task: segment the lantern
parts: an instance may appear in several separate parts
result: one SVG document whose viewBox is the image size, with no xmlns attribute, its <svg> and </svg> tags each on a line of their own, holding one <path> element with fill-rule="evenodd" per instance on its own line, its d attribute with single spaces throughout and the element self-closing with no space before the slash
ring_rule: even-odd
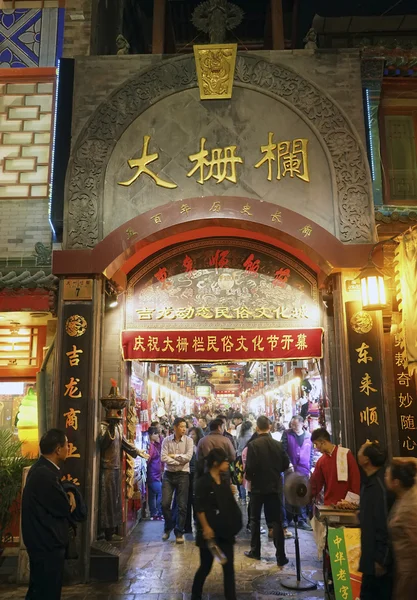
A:
<svg viewBox="0 0 417 600">
<path fill-rule="evenodd" d="M 184 389 L 186 387 L 186 383 L 185 380 L 180 380 L 180 388 Z"/>
<path fill-rule="evenodd" d="M 278 365 L 276 366 L 275 367 L 275 373 L 277 377 L 282 377 L 283 375 L 283 365 Z"/>
<path fill-rule="evenodd" d="M 259 388 L 261 388 L 261 390 L 264 386 L 264 382 L 265 381 L 261 380 L 259 382 Z"/>
<path fill-rule="evenodd" d="M 176 383 L 177 381 L 177 375 L 176 373 L 172 373 L 169 378 L 171 383 Z"/>
<path fill-rule="evenodd" d="M 383 275 L 378 268 L 370 261 L 366 267 L 361 272 L 359 276 L 361 283 L 362 306 L 363 310 L 381 310 L 387 307 L 385 288 Z"/>
<path fill-rule="evenodd" d="M 167 376 L 168 372 L 168 366 L 163 365 L 161 366 L 160 364 L 159 369 L 159 375 L 163 378 L 165 378 Z"/>
</svg>

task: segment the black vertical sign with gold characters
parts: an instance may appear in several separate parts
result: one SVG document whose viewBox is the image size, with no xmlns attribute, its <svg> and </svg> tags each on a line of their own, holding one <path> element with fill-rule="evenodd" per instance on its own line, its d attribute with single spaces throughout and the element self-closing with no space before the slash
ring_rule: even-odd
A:
<svg viewBox="0 0 417 600">
<path fill-rule="evenodd" d="M 87 442 L 87 432 L 90 380 L 91 345 L 93 332 L 92 309 L 91 303 L 64 303 L 62 324 L 63 328 L 61 366 L 59 414 L 59 428 L 65 430 L 69 444 L 69 450 L 67 460 L 63 469 L 64 478 L 79 486 L 80 492 L 84 495 Z"/>
<path fill-rule="evenodd" d="M 416 384 L 414 375 L 408 375 L 407 358 L 404 348 L 403 333 L 392 334 L 392 353 L 394 364 L 395 400 L 398 426 L 400 455 L 406 457 L 417 457 L 417 395 Z"/>
<path fill-rule="evenodd" d="M 377 440 L 382 446 L 386 448 L 386 431 L 384 419 L 384 413 L 381 372 L 381 361 L 378 336 L 378 325 L 375 312 L 362 310 L 361 302 L 346 302 L 346 312 L 351 372 L 355 438 L 357 449 L 368 440 L 372 441 Z"/>
</svg>

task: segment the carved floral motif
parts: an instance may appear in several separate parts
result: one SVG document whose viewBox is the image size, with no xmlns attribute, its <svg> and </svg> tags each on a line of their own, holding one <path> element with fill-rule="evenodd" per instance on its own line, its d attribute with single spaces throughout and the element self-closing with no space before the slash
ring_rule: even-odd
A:
<svg viewBox="0 0 417 600">
<path fill-rule="evenodd" d="M 128 126 L 151 105 L 173 93 L 197 87 L 197 79 L 193 56 L 183 56 L 159 64 L 147 71 L 135 75 L 98 107 L 77 140 L 69 166 L 66 200 L 67 204 L 66 248 L 93 248 L 102 237 L 101 199 L 103 194 L 106 166 L 117 141 Z M 337 105 L 313 84 L 286 67 L 270 63 L 256 56 L 238 55 L 236 63 L 235 84 L 254 88 L 284 100 L 304 114 L 321 136 L 331 157 L 336 177 L 339 212 L 340 239 L 347 243 L 371 242 L 374 238 L 369 176 L 367 171 L 365 151 L 351 125 Z"/>
</svg>

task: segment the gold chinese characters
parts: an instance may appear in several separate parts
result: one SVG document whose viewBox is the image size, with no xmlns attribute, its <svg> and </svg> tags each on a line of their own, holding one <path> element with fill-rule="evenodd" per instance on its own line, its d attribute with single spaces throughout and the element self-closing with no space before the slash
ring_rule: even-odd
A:
<svg viewBox="0 0 417 600">
<path fill-rule="evenodd" d="M 245 306 L 234 308 L 230 308 L 226 306 L 208 307 L 203 306 L 174 308 L 170 307 L 159 308 L 147 307 L 136 309 L 137 316 L 139 321 L 166 320 L 188 320 L 197 318 L 218 320 L 219 319 L 236 319 L 240 320 L 255 319 L 279 320 L 300 319 L 309 319 L 310 316 L 307 305 L 303 304 L 298 307 L 290 307 L 283 305 L 275 308 L 269 307 L 258 307 L 250 309 Z M 281 281 L 285 280 L 286 274 L 279 274 L 276 280 L 278 286 L 281 277 Z M 166 280 L 163 273 L 160 277 L 161 283 L 166 285 Z M 249 265 L 256 270 L 256 265 Z M 190 273 L 192 273 L 192 267 L 190 267 Z"/>
<path fill-rule="evenodd" d="M 266 177 L 269 182 L 273 180 L 273 166 L 277 167 L 274 174 L 274 179 L 279 181 L 287 176 L 292 179 L 297 178 L 305 182 L 310 182 L 307 147 L 309 139 L 303 138 L 282 141 L 274 143 L 274 133 L 268 132 L 268 144 L 260 147 L 260 152 L 264 155 L 253 167 L 258 169 L 267 164 Z M 187 155 L 190 163 L 195 163 L 187 173 L 188 178 L 197 175 L 196 181 L 201 185 L 212 179 L 218 184 L 226 181 L 236 184 L 238 180 L 237 165 L 244 163 L 244 159 L 239 155 L 237 144 L 220 147 L 215 147 L 210 150 L 206 148 L 207 139 L 203 136 L 200 140 L 200 147 L 199 152 Z M 168 189 L 174 189 L 178 187 L 176 183 L 164 180 L 148 166 L 160 158 L 158 152 L 149 153 L 150 136 L 146 134 L 143 138 L 142 152 L 140 158 L 132 158 L 127 161 L 130 168 L 136 170 L 133 176 L 125 181 L 119 181 L 118 184 L 124 186 L 130 186 L 143 175 L 150 177 L 157 186 Z M 128 239 L 137 233 L 129 228 L 126 232 Z M 279 211 L 273 216 L 273 221 L 280 222 L 281 218 Z M 219 203 L 214 203 L 211 212 L 219 212 Z"/>
</svg>

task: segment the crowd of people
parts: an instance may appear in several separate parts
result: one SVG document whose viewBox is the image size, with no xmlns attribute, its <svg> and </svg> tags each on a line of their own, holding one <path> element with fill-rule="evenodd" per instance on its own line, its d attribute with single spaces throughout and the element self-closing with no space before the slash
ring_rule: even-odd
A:
<svg viewBox="0 0 417 600">
<path fill-rule="evenodd" d="M 255 423 L 237 412 L 234 416 L 235 436 L 228 431 L 229 417 L 221 414 L 197 423 L 178 416 L 172 424 L 172 431 L 162 431 L 161 424 L 154 421 L 149 430 L 147 477 L 150 519 L 163 521 L 162 539 L 166 542 L 174 532 L 176 544 L 184 544 L 184 533 L 193 533 L 200 552 L 200 565 L 193 582 L 192 600 L 201 600 L 204 583 L 216 559 L 223 565 L 225 600 L 236 600 L 234 565 L 234 545 L 236 536 L 243 526 L 242 510 L 247 502 L 250 548 L 244 553 L 248 559 L 261 560 L 262 512 L 264 512 L 269 537 L 273 540 L 277 565 L 282 569 L 288 562 L 284 540 L 292 535 L 288 529 L 294 519 L 302 529 L 311 530 L 312 509 L 300 510 L 286 503 L 283 492 L 285 479 L 292 471 L 310 480 L 311 506 L 321 503 L 338 507 L 358 502 L 362 550 L 359 568 L 363 575 L 361 600 L 409 600 L 417 598 L 417 557 L 413 551 L 417 534 L 417 459 L 394 458 L 387 468 L 387 453 L 375 442 L 368 442 L 361 447 L 356 460 L 350 450 L 333 443 L 327 429 L 321 428 L 309 432 L 302 417 L 297 415 L 292 418 L 288 429 L 273 423 L 265 416 L 258 417 Z M 76 523 L 86 518 L 86 508 L 75 486 L 65 487 L 61 482 L 60 469 L 68 454 L 68 441 L 64 432 L 50 429 L 40 440 L 40 459 L 31 467 L 22 496 L 22 534 L 30 558 L 30 582 L 27 600 L 60 599 L 63 564 Z M 316 452 L 322 455 L 316 462 Z"/>
</svg>

